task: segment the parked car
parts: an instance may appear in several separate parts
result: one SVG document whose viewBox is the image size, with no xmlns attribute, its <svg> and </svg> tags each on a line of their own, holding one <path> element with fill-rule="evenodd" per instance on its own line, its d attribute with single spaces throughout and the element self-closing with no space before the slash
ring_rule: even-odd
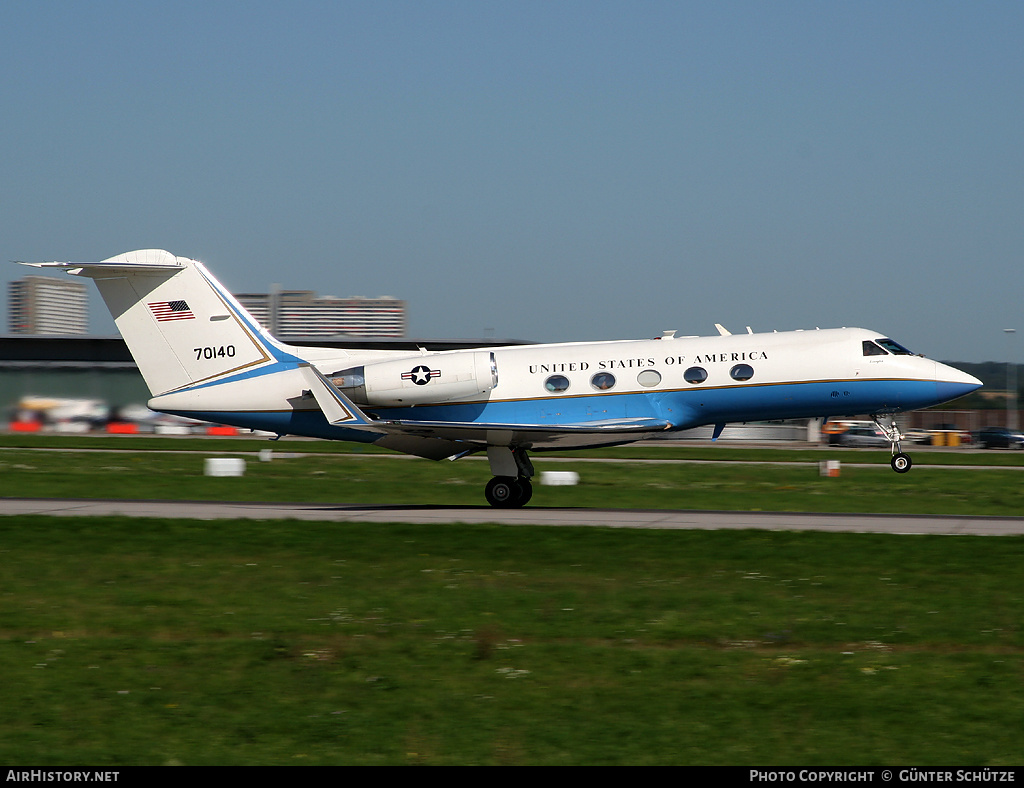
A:
<svg viewBox="0 0 1024 788">
<path fill-rule="evenodd" d="M 927 445 L 932 445 L 933 434 L 931 429 L 919 428 L 908 429 L 904 434 L 906 440 L 916 444 Z"/>
<path fill-rule="evenodd" d="M 905 436 L 907 440 L 918 444 L 952 446 L 973 444 L 975 437 L 970 431 L 961 429 L 952 423 L 940 423 L 921 428 L 915 428 L 907 431 Z"/>
<path fill-rule="evenodd" d="M 873 425 L 856 425 L 851 427 L 846 431 L 838 436 L 838 445 L 852 447 L 864 447 L 891 446 L 890 441 L 879 428 Z"/>
<path fill-rule="evenodd" d="M 932 426 L 930 429 L 934 432 L 955 433 L 959 436 L 959 441 L 961 445 L 972 443 L 973 437 L 970 431 L 962 430 L 954 423 L 941 423 Z M 948 437 L 945 444 L 950 445 Z"/>
<path fill-rule="evenodd" d="M 977 433 L 977 442 L 981 444 L 984 448 L 1005 448 L 1024 449 L 1024 433 L 1004 427 L 989 427 L 981 430 Z"/>
</svg>

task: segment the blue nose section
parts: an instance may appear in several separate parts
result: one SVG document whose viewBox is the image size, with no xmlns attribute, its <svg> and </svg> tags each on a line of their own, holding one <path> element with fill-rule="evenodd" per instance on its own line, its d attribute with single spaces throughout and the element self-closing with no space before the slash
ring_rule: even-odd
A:
<svg viewBox="0 0 1024 788">
<path fill-rule="evenodd" d="M 936 392 L 940 402 L 946 402 L 961 397 L 978 389 L 983 385 L 981 381 L 973 376 L 944 364 L 936 363 Z"/>
</svg>

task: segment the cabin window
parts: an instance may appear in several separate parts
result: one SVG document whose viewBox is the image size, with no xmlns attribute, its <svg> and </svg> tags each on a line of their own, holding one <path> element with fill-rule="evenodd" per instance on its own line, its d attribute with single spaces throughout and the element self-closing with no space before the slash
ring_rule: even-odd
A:
<svg viewBox="0 0 1024 788">
<path fill-rule="evenodd" d="M 606 372 L 601 372 L 594 375 L 591 379 L 591 385 L 598 390 L 606 390 L 610 389 L 614 386 L 616 381 L 613 374 Z"/>
<path fill-rule="evenodd" d="M 707 371 L 700 367 L 689 367 L 684 373 L 684 378 L 688 383 L 695 384 L 703 383 L 707 379 L 708 375 Z"/>
<path fill-rule="evenodd" d="M 913 355 L 912 352 L 893 340 L 886 338 L 881 338 L 876 340 L 877 344 L 884 348 L 891 353 L 895 355 Z"/>
<path fill-rule="evenodd" d="M 637 381 L 641 386 L 648 387 L 652 387 L 656 386 L 661 382 L 662 378 L 661 374 L 655 370 L 648 369 L 640 372 L 637 377 Z"/>
<path fill-rule="evenodd" d="M 570 384 L 569 380 L 565 376 L 559 375 L 552 375 L 545 380 L 545 387 L 549 392 L 556 393 L 564 392 L 569 388 Z"/>
<path fill-rule="evenodd" d="M 874 343 L 874 342 L 865 340 L 862 344 L 863 354 L 865 356 L 887 355 L 888 354 L 885 350 Z"/>
<path fill-rule="evenodd" d="M 745 381 L 751 379 L 754 375 L 754 370 L 749 364 L 737 364 L 730 370 L 730 374 L 733 379 L 739 381 Z"/>
</svg>

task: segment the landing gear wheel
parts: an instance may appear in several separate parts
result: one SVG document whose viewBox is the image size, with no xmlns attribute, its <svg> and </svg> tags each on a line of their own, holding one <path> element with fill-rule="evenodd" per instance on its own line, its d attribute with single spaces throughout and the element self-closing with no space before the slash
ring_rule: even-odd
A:
<svg viewBox="0 0 1024 788">
<path fill-rule="evenodd" d="M 485 488 L 485 497 L 490 505 L 497 508 L 516 508 L 522 506 L 532 493 L 532 487 L 524 499 L 524 488 L 520 480 L 514 477 L 496 476 L 489 481 Z"/>
<path fill-rule="evenodd" d="M 882 414 L 875 414 L 874 423 L 890 442 L 892 451 L 891 466 L 896 473 L 906 473 L 912 468 L 912 462 L 911 457 L 901 451 L 900 441 L 905 437 L 900 430 L 894 418 L 887 424 L 883 423 Z"/>
<path fill-rule="evenodd" d="M 898 473 L 906 473 L 912 468 L 912 461 L 910 456 L 901 452 L 894 455 L 891 460 L 891 465 L 894 471 Z"/>
<path fill-rule="evenodd" d="M 521 477 L 516 481 L 521 491 L 520 499 L 518 505 L 523 507 L 532 498 L 533 492 L 532 484 L 529 479 Z"/>
</svg>

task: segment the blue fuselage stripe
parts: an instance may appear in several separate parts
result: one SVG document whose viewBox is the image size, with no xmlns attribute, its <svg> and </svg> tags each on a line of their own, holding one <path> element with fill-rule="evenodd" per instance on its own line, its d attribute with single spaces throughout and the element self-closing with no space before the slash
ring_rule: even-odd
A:
<svg viewBox="0 0 1024 788">
<path fill-rule="evenodd" d="M 365 408 L 383 420 L 472 422 L 509 425 L 520 424 L 550 425 L 579 424 L 607 419 L 652 418 L 671 422 L 675 429 L 685 429 L 705 424 L 797 418 L 851 415 L 878 412 L 900 412 L 928 406 L 973 390 L 973 386 L 917 380 L 856 380 L 757 385 L 574 397 L 564 397 L 395 408 Z M 380 435 L 329 425 L 319 409 L 272 412 L 178 412 L 208 421 L 286 434 L 364 442 L 376 441 Z"/>
</svg>

